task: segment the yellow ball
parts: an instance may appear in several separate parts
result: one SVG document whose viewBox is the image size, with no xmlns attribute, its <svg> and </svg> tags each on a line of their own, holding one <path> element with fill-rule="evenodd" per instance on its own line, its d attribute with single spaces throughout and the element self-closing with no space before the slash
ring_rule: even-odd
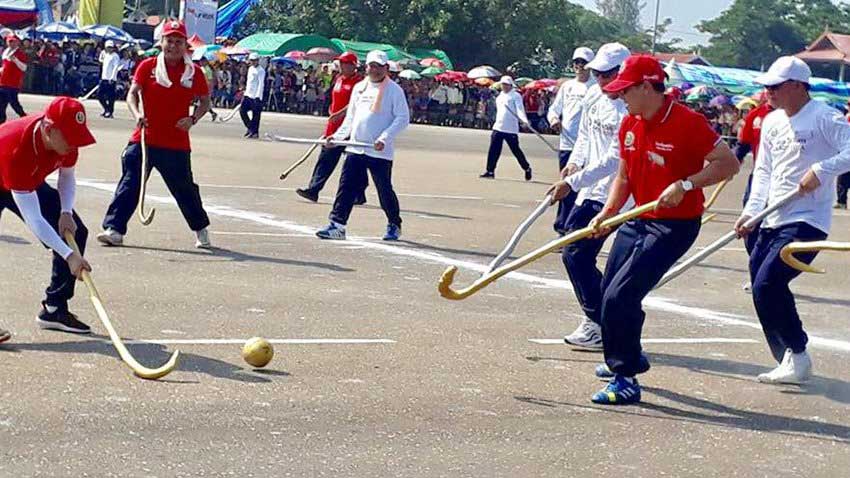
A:
<svg viewBox="0 0 850 478">
<path fill-rule="evenodd" d="M 248 340 L 244 345 L 241 352 L 242 357 L 246 362 L 252 366 L 261 368 L 267 365 L 272 359 L 274 355 L 274 350 L 271 344 L 266 340 L 260 337 L 255 337 Z"/>
</svg>

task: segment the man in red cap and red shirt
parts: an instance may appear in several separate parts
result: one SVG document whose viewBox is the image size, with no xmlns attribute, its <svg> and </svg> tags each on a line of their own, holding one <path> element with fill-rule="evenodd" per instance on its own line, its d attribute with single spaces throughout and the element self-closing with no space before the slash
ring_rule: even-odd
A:
<svg viewBox="0 0 850 478">
<path fill-rule="evenodd" d="M 326 138 L 332 136 L 343 123 L 354 86 L 364 78 L 357 73 L 358 58 L 353 52 L 345 52 L 337 58 L 342 73 L 336 78 L 332 91 L 332 97 L 327 125 L 323 136 Z M 308 187 L 296 189 L 296 194 L 312 202 L 317 202 L 320 192 L 335 169 L 345 149 L 345 146 L 323 146 L 316 164 Z M 354 204 L 365 204 L 365 190 Z"/>
<path fill-rule="evenodd" d="M 198 186 L 194 182 L 191 168 L 189 131 L 210 109 L 210 99 L 208 85 L 202 70 L 193 63 L 189 55 L 186 28 L 182 21 L 168 19 L 163 26 L 161 42 L 162 52 L 157 56 L 142 61 L 137 68 L 127 98 L 128 107 L 137 121 L 137 125 L 122 156 L 122 175 L 102 225 L 104 231 L 97 236 L 98 241 L 107 245 L 120 246 L 127 231 L 127 225 L 138 204 L 141 183 L 153 167 L 158 170 L 192 231 L 196 233 L 196 248 L 211 248 L 207 227 L 211 224 L 202 204 Z M 148 171 L 143 175 L 141 168 L 141 139 L 143 133 L 147 147 Z M 200 100 L 191 115 L 188 111 L 195 97 Z M 142 99 L 144 113 L 140 107 L 139 99 Z"/>
<path fill-rule="evenodd" d="M 78 158 L 78 149 L 96 142 L 87 127 L 84 107 L 79 101 L 66 97 L 58 97 L 49 104 L 44 113 L 10 121 L 0 126 L 0 211 L 7 209 L 22 218 L 30 229 L 41 242 L 53 251 L 52 276 L 37 321 L 41 328 L 84 334 L 90 333 L 90 328 L 68 310 L 68 301 L 74 296 L 75 278 L 83 271 L 92 269 L 82 256 L 72 251 L 62 238 L 66 232 L 71 232 L 84 253 L 88 231 L 73 209 L 76 189 L 75 168 Z M 47 184 L 44 178 L 59 170 L 57 190 Z M 0 342 L 8 340 L 11 334 L 0 329 Z"/>
<path fill-rule="evenodd" d="M 0 70 L 0 123 L 6 122 L 6 109 L 7 105 L 11 105 L 16 114 L 21 118 L 26 115 L 19 101 L 18 96 L 23 83 L 25 73 L 27 69 L 27 64 L 28 56 L 20 49 L 21 43 L 19 38 L 13 34 L 8 34 L 4 39 L 6 43 L 6 48 L 2 54 L 2 70 Z"/>
<path fill-rule="evenodd" d="M 618 94 L 625 102 L 629 113 L 621 124 L 619 134 L 621 160 L 604 208 L 590 223 L 600 237 L 611 232 L 600 228 L 601 222 L 616 214 L 632 195 L 637 206 L 659 199 L 659 205 L 655 210 L 621 226 L 611 249 L 602 283 L 603 293 L 601 316 L 605 363 L 597 367 L 597 376 L 611 377 L 610 384 L 592 396 L 592 402 L 603 404 L 622 404 L 640 402 L 640 387 L 635 376 L 648 370 L 650 366 L 641 350 L 641 333 L 645 316 L 641 303 L 665 273 L 691 246 L 699 233 L 704 200 L 702 189 L 734 175 L 740 166 L 733 153 L 714 131 L 704 117 L 664 95 L 665 74 L 659 62 L 650 55 L 633 55 L 627 59 L 616 79 L 604 87 L 605 92 Z"/>
</svg>

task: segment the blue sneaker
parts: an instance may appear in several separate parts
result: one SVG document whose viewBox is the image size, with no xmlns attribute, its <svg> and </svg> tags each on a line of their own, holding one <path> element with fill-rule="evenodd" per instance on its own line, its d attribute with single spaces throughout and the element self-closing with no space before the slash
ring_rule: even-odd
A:
<svg viewBox="0 0 850 478">
<path fill-rule="evenodd" d="M 609 405 L 620 405 L 631 404 L 640 402 L 641 396 L 641 390 L 638 382 L 636 378 L 632 379 L 633 383 L 631 383 L 624 377 L 620 375 L 615 375 L 604 389 L 597 392 L 591 397 L 591 401 L 598 404 Z"/>
<path fill-rule="evenodd" d="M 328 226 L 316 232 L 316 236 L 322 239 L 337 240 L 346 240 L 346 235 L 344 227 L 342 227 L 333 222 L 331 222 Z"/>
<path fill-rule="evenodd" d="M 400 239 L 401 233 L 401 226 L 393 224 L 388 224 L 387 227 L 386 232 L 382 239 L 386 241 L 396 241 Z"/>
</svg>

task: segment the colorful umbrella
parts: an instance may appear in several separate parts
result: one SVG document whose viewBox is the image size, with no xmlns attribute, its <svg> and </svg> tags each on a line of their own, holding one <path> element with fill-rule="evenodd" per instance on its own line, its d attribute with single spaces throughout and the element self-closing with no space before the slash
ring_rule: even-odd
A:
<svg viewBox="0 0 850 478">
<path fill-rule="evenodd" d="M 452 82 L 465 82 L 469 80 L 468 76 L 465 72 L 455 71 L 450 70 L 435 76 L 435 80 L 439 81 Z"/>
<path fill-rule="evenodd" d="M 729 98 L 724 95 L 720 95 L 710 99 L 709 106 L 717 108 L 730 104 Z"/>
<path fill-rule="evenodd" d="M 546 89 L 553 86 L 557 86 L 558 81 L 553 79 L 539 79 L 541 80 L 536 80 L 529 83 L 524 86 L 527 89 L 539 90 Z"/>
<path fill-rule="evenodd" d="M 474 83 L 480 86 L 488 87 L 492 85 L 494 82 L 494 80 L 490 78 L 485 77 L 481 77 L 474 80 Z"/>
<path fill-rule="evenodd" d="M 330 48 L 324 47 L 314 47 L 307 51 L 303 58 L 304 59 L 314 61 L 318 63 L 328 62 L 332 60 L 338 56 L 338 53 L 334 50 Z"/>
<path fill-rule="evenodd" d="M 758 106 L 757 102 L 751 98 L 745 97 L 735 102 L 735 107 L 739 110 L 750 109 Z"/>
<path fill-rule="evenodd" d="M 398 61 L 388 61 L 389 69 L 390 72 L 395 72 L 397 73 L 402 71 L 402 68 Z"/>
<path fill-rule="evenodd" d="M 420 72 L 421 77 L 422 76 L 429 77 L 434 77 L 444 72 L 445 71 L 441 68 L 433 66 L 427 68 Z"/>
<path fill-rule="evenodd" d="M 514 81 L 518 87 L 523 87 L 528 84 L 533 82 L 534 80 L 531 78 L 525 77 L 521 77 L 514 80 Z"/>
<path fill-rule="evenodd" d="M 192 55 L 192 61 L 198 61 L 203 58 L 209 61 L 213 61 L 219 58 L 215 55 L 223 48 L 219 45 L 205 45 L 200 47 L 193 50 Z"/>
<path fill-rule="evenodd" d="M 419 64 L 426 67 L 436 67 L 444 70 L 446 66 L 444 62 L 436 58 L 425 58 L 420 61 Z"/>
<path fill-rule="evenodd" d="M 38 26 L 35 30 L 35 37 L 55 41 L 81 39 L 88 38 L 89 34 L 83 31 L 73 24 L 65 22 L 53 22 Z"/>
<path fill-rule="evenodd" d="M 497 78 L 501 76 L 500 72 L 491 66 L 487 65 L 483 65 L 474 68 L 468 72 L 468 77 L 474 80 L 484 78 Z"/>
<path fill-rule="evenodd" d="M 295 60 L 303 60 L 306 54 L 304 51 L 297 50 L 293 50 L 288 52 L 284 55 L 284 57 Z"/>
<path fill-rule="evenodd" d="M 399 73 L 399 77 L 404 79 L 411 80 L 420 80 L 422 76 L 418 73 L 412 70 L 407 69 L 405 70 L 404 70 Z"/>
<path fill-rule="evenodd" d="M 295 66 L 298 64 L 295 60 L 281 56 L 273 57 L 270 61 L 277 64 L 290 68 Z"/>
<path fill-rule="evenodd" d="M 220 49 L 222 53 L 228 56 L 236 56 L 247 55 L 251 53 L 248 49 L 240 47 L 233 45 L 235 46 L 231 46 Z"/>
<path fill-rule="evenodd" d="M 685 100 L 689 102 L 703 101 L 708 100 L 721 95 L 720 91 L 715 88 L 704 85 L 700 85 L 702 86 L 697 86 L 686 91 L 685 92 L 686 97 Z"/>
<path fill-rule="evenodd" d="M 134 37 L 125 31 L 112 25 L 91 25 L 82 28 L 82 31 L 86 32 L 92 37 L 104 40 L 110 40 L 128 43 L 135 42 Z"/>
<path fill-rule="evenodd" d="M 206 45 L 206 44 L 201 37 L 197 35 L 197 32 L 190 37 L 187 41 L 189 44 L 193 49 L 197 49 L 201 47 Z"/>
</svg>

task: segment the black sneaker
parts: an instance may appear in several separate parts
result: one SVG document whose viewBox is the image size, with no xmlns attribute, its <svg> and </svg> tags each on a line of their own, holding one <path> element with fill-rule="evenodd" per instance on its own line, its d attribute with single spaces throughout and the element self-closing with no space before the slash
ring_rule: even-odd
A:
<svg viewBox="0 0 850 478">
<path fill-rule="evenodd" d="M 0 343 L 6 342 L 7 341 L 11 338 L 11 334 L 10 332 L 6 330 L 0 329 Z"/>
<path fill-rule="evenodd" d="M 524 176 L 526 181 L 530 181 L 532 178 L 532 170 L 529 166 L 529 168 L 525 170 L 525 176 Z"/>
<path fill-rule="evenodd" d="M 308 191 L 304 189 L 298 188 L 295 192 L 301 197 L 305 199 L 315 203 L 319 200 L 318 194 L 312 194 Z"/>
<path fill-rule="evenodd" d="M 493 172 L 486 171 L 478 176 L 480 177 L 478 178 L 489 179 L 493 179 L 495 176 Z"/>
<path fill-rule="evenodd" d="M 46 304 L 42 303 L 42 310 L 37 316 L 36 320 L 40 328 L 44 329 L 55 330 L 78 334 L 90 334 L 91 330 L 89 326 L 78 320 L 76 315 L 63 308 L 58 308 L 53 313 L 47 312 Z"/>
</svg>

